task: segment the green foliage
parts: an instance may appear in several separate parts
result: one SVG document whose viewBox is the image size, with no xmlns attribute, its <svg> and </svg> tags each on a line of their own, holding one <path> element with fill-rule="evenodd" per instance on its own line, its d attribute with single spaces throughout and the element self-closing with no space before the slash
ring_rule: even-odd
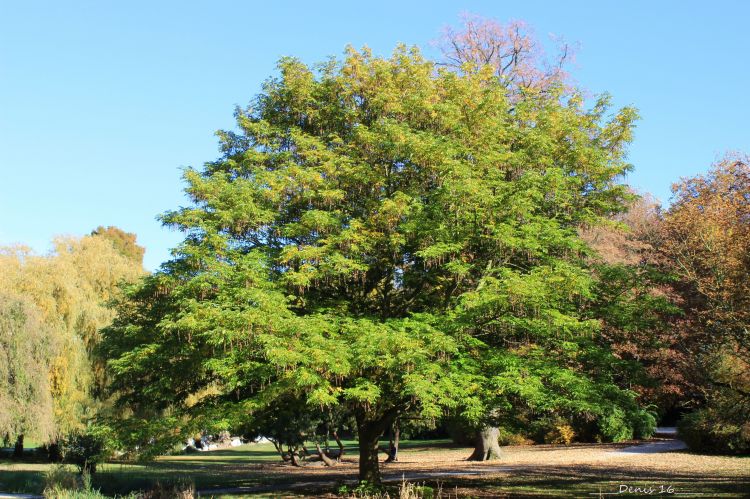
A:
<svg viewBox="0 0 750 499">
<path fill-rule="evenodd" d="M 279 61 L 280 76 L 267 82 L 261 95 L 246 109 L 236 110 L 238 131 L 219 131 L 224 157 L 183 174 L 192 205 L 163 215 L 164 223 L 185 232 L 185 240 L 158 272 L 140 282 L 118 306 L 118 317 L 107 331 L 99 354 L 109 359 L 113 390 L 130 419 L 170 429 L 143 439 L 144 443 L 213 428 L 252 424 L 282 399 L 321 413 L 335 406 L 356 419 L 362 452 L 372 452 L 379 437 L 400 414 L 432 421 L 452 413 L 479 424 L 500 405 L 509 413 L 515 403 L 546 410 L 589 411 L 600 416 L 619 404 L 634 405 L 632 394 L 620 391 L 607 366 L 615 359 L 594 341 L 600 324 L 587 307 L 594 298 L 594 279 L 585 259 L 589 250 L 578 234 L 579 226 L 596 223 L 621 210 L 629 194 L 617 180 L 629 167 L 623 156 L 637 112 L 628 107 L 606 119 L 606 96 L 586 110 L 580 97 L 552 87 L 511 100 L 491 68 L 464 74 L 438 69 L 415 49 L 399 47 L 389 59 L 349 48 L 344 59 L 311 68 L 290 57 Z M 359 475 L 363 481 L 378 482 L 377 459 Z"/>
<path fill-rule="evenodd" d="M 62 442 L 62 451 L 64 458 L 64 462 L 77 465 L 82 475 L 96 473 L 97 465 L 103 462 L 113 454 L 115 440 L 109 428 L 102 426 L 90 426 L 83 432 L 76 432 L 66 437 Z"/>
</svg>

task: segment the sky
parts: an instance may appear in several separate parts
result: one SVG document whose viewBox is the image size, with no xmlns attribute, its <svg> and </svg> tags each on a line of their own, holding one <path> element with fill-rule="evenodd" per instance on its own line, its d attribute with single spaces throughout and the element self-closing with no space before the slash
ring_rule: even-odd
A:
<svg viewBox="0 0 750 499">
<path fill-rule="evenodd" d="M 139 243 L 146 247 L 145 266 L 152 271 L 169 258 L 169 252 L 181 239 L 181 234 L 161 226 L 155 216 L 188 203 L 182 192 L 181 169 L 219 158 L 215 130 L 234 128 L 233 109 L 248 104 L 266 78 L 274 75 L 277 58 L 290 54 L 311 64 L 342 53 L 346 45 L 370 46 L 376 54 L 388 55 L 398 43 L 422 46 L 429 57 L 439 55 L 431 43 L 446 25 L 458 25 L 460 13 L 472 13 L 502 21 L 525 20 L 542 40 L 558 35 L 579 46 L 572 73 L 576 82 L 593 94 L 610 92 L 615 106 L 634 105 L 642 114 L 628 158 L 635 168 L 626 181 L 668 203 L 671 184 L 681 177 L 699 174 L 728 151 L 750 151 L 750 38 L 746 33 L 750 12 L 750 2 L 742 1 L 451 1 L 407 2 L 213 1 L 44 2 L 0 0 L 0 245 L 22 243 L 41 253 L 49 251 L 51 238 L 58 234 L 83 235 L 100 225 L 114 225 L 137 234 Z"/>
</svg>

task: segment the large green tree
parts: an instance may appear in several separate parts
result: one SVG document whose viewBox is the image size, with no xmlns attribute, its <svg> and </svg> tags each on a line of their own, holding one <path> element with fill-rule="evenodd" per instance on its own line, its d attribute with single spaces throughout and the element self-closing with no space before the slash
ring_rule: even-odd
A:
<svg viewBox="0 0 750 499">
<path fill-rule="evenodd" d="M 593 283 L 577 228 L 618 212 L 629 194 L 617 180 L 629 168 L 623 157 L 636 113 L 629 107 L 609 116 L 606 97 L 587 109 L 580 98 L 550 84 L 542 93 L 532 88 L 518 90 L 511 99 L 492 67 L 475 67 L 470 71 L 439 70 L 415 49 L 399 47 L 389 59 L 349 48 L 344 59 L 311 68 L 295 59 L 282 59 L 279 73 L 247 109 L 236 109 L 238 130 L 219 132 L 223 156 L 199 170 L 189 169 L 184 174 L 191 205 L 164 215 L 163 222 L 186 233 L 172 260 L 130 292 L 103 343 L 120 403 L 129 409 L 124 426 L 138 430 L 141 446 L 156 435 L 175 436 L 181 431 L 237 425 L 281 400 L 298 399 L 313 411 L 336 405 L 355 417 L 359 442 L 361 481 L 379 482 L 378 439 L 400 414 L 435 420 L 450 410 L 477 422 L 513 398 L 532 400 L 543 411 L 565 401 L 552 393 L 577 392 L 592 404 L 602 393 L 615 393 L 607 400 L 633 399 L 611 382 L 585 372 L 607 354 L 585 355 L 600 322 L 586 313 Z"/>
</svg>

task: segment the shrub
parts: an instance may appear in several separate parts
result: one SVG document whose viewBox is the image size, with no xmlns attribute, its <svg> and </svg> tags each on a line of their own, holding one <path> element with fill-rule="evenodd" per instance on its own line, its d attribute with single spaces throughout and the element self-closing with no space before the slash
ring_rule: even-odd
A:
<svg viewBox="0 0 750 499">
<path fill-rule="evenodd" d="M 575 437 L 575 433 L 572 427 L 564 421 L 559 421 L 554 424 L 552 428 L 545 436 L 545 443 L 570 445 Z"/>
<path fill-rule="evenodd" d="M 78 476 L 72 472 L 65 465 L 57 464 L 50 467 L 45 473 L 44 478 L 45 490 L 62 489 L 73 490 L 79 488 Z"/>
<path fill-rule="evenodd" d="M 499 444 L 503 446 L 508 445 L 512 446 L 527 445 L 532 445 L 534 442 L 525 435 L 521 433 L 517 433 L 507 428 L 501 427 L 499 429 L 499 439 L 498 437 Z"/>
<path fill-rule="evenodd" d="M 657 426 L 657 420 L 656 413 L 651 409 L 641 409 L 631 417 L 634 435 L 637 438 L 650 438 L 654 433 Z"/>
<path fill-rule="evenodd" d="M 110 429 L 100 426 L 92 426 L 82 433 L 75 433 L 68 436 L 62 443 L 62 449 L 64 458 L 64 462 L 77 465 L 81 473 L 95 473 L 98 465 L 112 455 L 112 439 Z"/>
<path fill-rule="evenodd" d="M 552 415 L 537 420 L 531 423 L 529 434 L 535 443 L 556 444 L 570 445 L 576 436 L 576 431 L 568 420 L 560 416 Z"/>
<path fill-rule="evenodd" d="M 628 420 L 626 413 L 620 409 L 615 407 L 609 413 L 604 415 L 599 418 L 598 423 L 600 434 L 604 441 L 618 442 L 632 439 L 634 435 L 634 431 L 632 426 Z"/>
<path fill-rule="evenodd" d="M 727 417 L 727 411 L 720 415 L 715 408 L 705 408 L 683 416 L 678 425 L 679 436 L 688 446 L 691 450 L 710 453 L 735 454 L 743 454 L 750 453 L 750 421 L 735 421 Z"/>
</svg>

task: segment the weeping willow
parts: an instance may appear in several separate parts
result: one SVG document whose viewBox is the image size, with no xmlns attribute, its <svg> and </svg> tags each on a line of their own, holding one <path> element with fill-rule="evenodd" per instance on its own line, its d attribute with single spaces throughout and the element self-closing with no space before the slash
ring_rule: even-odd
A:
<svg viewBox="0 0 750 499">
<path fill-rule="evenodd" d="M 12 372 L 28 373 L 29 384 L 26 406 L 15 404 L 12 412 L 4 411 L 0 418 L 0 429 L 6 437 L 22 434 L 33 434 L 42 441 L 54 440 L 58 436 L 80 429 L 102 407 L 95 395 L 105 381 L 101 364 L 94 356 L 94 348 L 98 342 L 100 329 L 110 324 L 114 314 L 107 305 L 120 294 L 123 284 L 134 282 L 144 273 L 140 259 L 142 252 L 135 257 L 118 247 L 108 233 L 81 237 L 59 237 L 54 239 L 52 252 L 41 256 L 22 246 L 0 248 L 0 288 L 12 294 L 13 299 L 6 298 L 7 310 L 22 307 L 20 314 L 27 318 L 25 322 L 15 318 L 15 324 L 5 320 L 3 334 L 17 342 L 26 344 L 25 350 L 34 349 L 33 355 L 26 351 L 16 351 L 0 370 L 0 379 Z M 0 391 L 0 403 L 13 396 Z"/>
</svg>

